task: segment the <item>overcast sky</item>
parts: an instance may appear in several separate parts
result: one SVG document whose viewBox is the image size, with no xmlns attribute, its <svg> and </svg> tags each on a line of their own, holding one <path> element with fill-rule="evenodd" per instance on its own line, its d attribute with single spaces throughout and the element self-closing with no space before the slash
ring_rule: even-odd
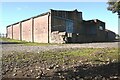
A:
<svg viewBox="0 0 120 80">
<path fill-rule="evenodd" d="M 85 20 L 98 19 L 102 21 L 106 22 L 106 28 L 115 32 L 118 33 L 118 18 L 117 14 L 113 14 L 112 12 L 107 10 L 108 3 L 107 5 L 106 2 L 2 2 L 1 9 L 0 13 L 2 13 L 0 20 L 0 33 L 6 33 L 6 26 L 25 19 L 27 18 L 31 18 L 29 17 L 35 16 L 42 13 L 49 11 L 49 9 L 62 10 L 71 10 L 78 9 L 78 11 L 81 11 L 83 15 L 83 19 Z"/>
</svg>

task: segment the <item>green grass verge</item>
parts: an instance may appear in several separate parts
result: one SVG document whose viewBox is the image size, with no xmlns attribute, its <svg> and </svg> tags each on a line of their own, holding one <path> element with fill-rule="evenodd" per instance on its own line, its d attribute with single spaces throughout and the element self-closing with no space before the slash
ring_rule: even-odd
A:
<svg viewBox="0 0 120 80">
<path fill-rule="evenodd" d="M 29 62 L 42 61 L 46 61 L 51 63 L 55 63 L 62 64 L 66 63 L 70 64 L 79 62 L 80 61 L 85 61 L 87 58 L 88 63 L 90 60 L 92 63 L 96 63 L 98 64 L 102 62 L 105 62 L 109 60 L 109 61 L 113 61 L 114 60 L 116 62 L 118 62 L 118 58 L 120 54 L 118 52 L 118 48 L 80 48 L 82 49 L 78 49 L 64 50 L 59 52 L 57 51 L 48 51 L 36 53 L 22 53 L 14 52 L 11 54 L 3 54 L 3 58 L 2 58 L 4 62 L 14 62 L 23 64 L 21 63 L 25 62 Z"/>
<path fill-rule="evenodd" d="M 58 44 L 52 43 L 43 43 L 31 42 L 22 41 L 13 39 L 5 38 L 0 38 L 1 41 L 14 42 L 19 44 L 23 44 L 27 46 L 40 46 L 38 45 L 43 46 L 54 45 L 58 45 Z M 63 45 L 61 44 L 59 44 L 59 45 Z"/>
<path fill-rule="evenodd" d="M 6 38 L 0 38 L 1 41 L 13 42 L 25 42 L 23 41 L 17 40 Z"/>
</svg>

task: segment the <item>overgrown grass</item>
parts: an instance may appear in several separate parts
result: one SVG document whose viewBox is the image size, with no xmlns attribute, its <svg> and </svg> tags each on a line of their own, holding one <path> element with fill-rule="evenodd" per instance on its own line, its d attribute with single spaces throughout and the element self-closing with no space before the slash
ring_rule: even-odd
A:
<svg viewBox="0 0 120 80">
<path fill-rule="evenodd" d="M 18 63 L 17 62 L 22 64 L 24 62 L 29 61 L 27 62 L 42 61 L 46 61 L 52 63 L 64 64 L 65 62 L 69 64 L 70 62 L 70 64 L 75 62 L 77 63 L 79 61 L 83 61 L 87 59 L 87 60 L 92 62 L 95 63 L 105 62 L 109 60 L 113 61 L 114 59 L 116 63 L 117 61 L 118 63 L 118 58 L 120 54 L 118 52 L 118 48 L 83 48 L 79 49 L 75 49 L 60 51 L 61 52 L 55 51 L 48 51 L 37 53 L 21 53 L 15 52 L 11 54 L 4 54 L 3 57 L 3 61 L 8 62 L 14 62 Z"/>
<path fill-rule="evenodd" d="M 13 42 L 17 44 L 22 44 L 28 46 L 40 46 L 38 45 L 43 46 L 54 45 L 58 45 L 58 44 L 52 43 L 43 43 L 31 42 L 24 41 L 12 39 L 6 38 L 0 38 L 1 41 Z M 59 45 L 63 45 L 61 44 L 59 44 Z"/>
<path fill-rule="evenodd" d="M 24 41 L 16 40 L 7 38 L 0 38 L 1 41 L 13 42 L 26 42 Z"/>
</svg>

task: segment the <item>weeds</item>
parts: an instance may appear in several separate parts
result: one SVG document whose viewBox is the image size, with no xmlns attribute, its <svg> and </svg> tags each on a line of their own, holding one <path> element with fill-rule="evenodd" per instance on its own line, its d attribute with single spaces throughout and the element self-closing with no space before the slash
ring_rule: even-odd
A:
<svg viewBox="0 0 120 80">
<path fill-rule="evenodd" d="M 83 49 L 68 50 L 67 52 L 67 50 L 59 52 L 55 51 L 48 51 L 37 53 L 21 53 L 15 52 L 12 54 L 7 55 L 3 55 L 3 61 L 12 62 L 16 61 L 14 62 L 24 61 L 22 62 L 27 61 L 32 61 L 39 60 L 43 61 L 41 60 L 52 62 L 52 61 L 54 62 L 58 61 L 56 62 L 63 64 L 65 62 L 71 63 L 73 62 L 77 62 L 81 60 L 87 59 L 89 61 L 100 63 L 98 62 L 104 62 L 109 60 L 113 61 L 111 60 L 115 60 L 118 61 L 118 49 L 116 48 L 110 48 L 109 50 L 106 48 L 102 49 L 104 48 L 81 48 Z"/>
</svg>

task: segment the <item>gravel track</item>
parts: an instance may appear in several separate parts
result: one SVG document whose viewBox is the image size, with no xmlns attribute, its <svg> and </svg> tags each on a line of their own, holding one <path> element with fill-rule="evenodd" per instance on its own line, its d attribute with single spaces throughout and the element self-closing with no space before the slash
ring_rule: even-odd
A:
<svg viewBox="0 0 120 80">
<path fill-rule="evenodd" d="M 106 43 L 90 43 L 76 44 L 62 44 L 58 45 L 60 44 L 56 45 L 58 44 L 54 45 L 49 45 L 35 46 L 26 46 L 22 44 L 2 44 L 2 52 L 4 53 L 5 51 L 5 53 L 8 52 L 14 51 L 19 52 L 37 52 L 49 50 L 60 49 L 69 48 L 67 49 L 76 48 L 117 48 L 118 47 L 118 43 L 120 42 L 108 42 Z"/>
</svg>

